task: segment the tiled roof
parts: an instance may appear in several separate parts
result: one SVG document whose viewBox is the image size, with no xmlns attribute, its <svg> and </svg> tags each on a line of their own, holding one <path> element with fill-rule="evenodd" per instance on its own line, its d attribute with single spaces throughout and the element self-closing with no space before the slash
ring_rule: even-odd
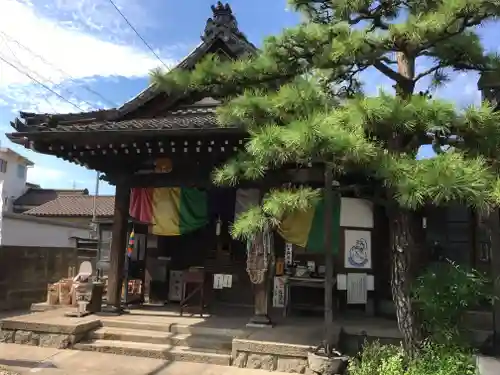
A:
<svg viewBox="0 0 500 375">
<path fill-rule="evenodd" d="M 32 125 L 22 130 L 27 131 L 57 132 L 102 131 L 125 130 L 158 130 L 181 129 L 194 129 L 217 128 L 218 124 L 215 113 L 217 106 L 202 106 L 198 107 L 187 107 L 168 112 L 165 116 L 154 118 L 135 119 L 113 122 L 115 121 L 61 122 L 54 126 L 50 126 L 45 122 L 38 125 Z"/>
<path fill-rule="evenodd" d="M 51 201 L 26 211 L 24 214 L 36 216 L 43 216 L 76 217 L 91 217 L 93 212 L 94 196 L 84 195 L 62 195 Z M 98 196 L 96 199 L 96 217 L 112 217 L 114 213 L 114 196 Z"/>
<path fill-rule="evenodd" d="M 62 195 L 88 195 L 88 189 L 44 189 L 36 186 L 28 186 L 31 184 L 27 183 L 28 189 L 24 194 L 17 198 L 14 202 L 14 206 L 38 206 L 44 204 L 57 198 Z"/>
</svg>

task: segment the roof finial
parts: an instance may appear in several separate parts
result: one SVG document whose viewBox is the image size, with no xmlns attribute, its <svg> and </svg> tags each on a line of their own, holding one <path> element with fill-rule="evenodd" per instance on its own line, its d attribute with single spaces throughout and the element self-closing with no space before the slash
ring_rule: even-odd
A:
<svg viewBox="0 0 500 375">
<path fill-rule="evenodd" d="M 239 31 L 236 19 L 232 12 L 230 5 L 228 3 L 224 4 L 219 0 L 216 5 L 211 6 L 213 17 L 208 19 L 206 25 L 204 33 L 201 39 L 205 41 L 216 36 L 230 32 L 240 36 L 241 32 Z"/>
</svg>

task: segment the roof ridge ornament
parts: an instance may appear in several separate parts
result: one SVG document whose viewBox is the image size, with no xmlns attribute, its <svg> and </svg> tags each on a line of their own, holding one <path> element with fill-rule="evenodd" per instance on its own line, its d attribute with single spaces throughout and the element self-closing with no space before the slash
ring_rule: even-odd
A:
<svg viewBox="0 0 500 375">
<path fill-rule="evenodd" d="M 208 18 L 206 24 L 203 36 L 200 38 L 205 42 L 220 36 L 226 42 L 230 39 L 230 34 L 233 34 L 239 37 L 246 39 L 243 33 L 239 30 L 237 22 L 230 6 L 228 3 L 224 4 L 219 0 L 216 5 L 211 5 L 213 16 L 212 18 Z"/>
</svg>

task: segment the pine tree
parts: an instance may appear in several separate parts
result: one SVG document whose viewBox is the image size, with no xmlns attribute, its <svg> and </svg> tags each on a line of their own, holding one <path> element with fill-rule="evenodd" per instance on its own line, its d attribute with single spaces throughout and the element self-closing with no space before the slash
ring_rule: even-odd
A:
<svg viewBox="0 0 500 375">
<path fill-rule="evenodd" d="M 196 91 L 227 98 L 217 115 L 222 126 L 243 126 L 250 135 L 244 151 L 214 172 L 214 180 L 220 184 L 234 184 L 243 179 L 259 179 L 272 170 L 291 164 L 323 163 L 332 168 L 337 175 L 361 170 L 378 181 L 385 203 L 389 222 L 392 263 L 391 284 L 400 329 L 408 352 L 417 348 L 422 337 L 410 299 L 411 268 L 421 249 L 418 232 L 421 225 L 416 210 L 426 204 L 443 205 L 457 201 L 486 212 L 497 205 L 500 197 L 500 184 L 495 164 L 500 143 L 500 116 L 487 106 L 458 111 L 453 104 L 415 92 L 416 84 L 430 77 L 433 86 L 446 84 L 449 71 L 500 71 L 497 57 L 485 53 L 474 28 L 500 15 L 500 0 L 454 0 L 450 1 L 408 0 L 290 0 L 290 6 L 308 16 L 306 21 L 266 40 L 258 56 L 233 62 L 219 61 L 215 56 L 205 59 L 194 71 L 152 72 L 152 81 L 163 91 Z M 307 209 L 321 192 L 308 188 L 283 188 L 271 191 L 260 206 L 249 210 L 233 227 L 233 236 L 246 237 L 268 225 L 276 226 L 288 211 Z M 367 97 L 361 94 L 360 73 L 368 69 L 375 69 L 393 81 L 395 93 L 380 92 L 379 96 Z M 433 159 L 415 160 L 420 145 L 432 143 L 439 152 Z M 423 61 L 426 68 L 418 68 Z"/>
</svg>

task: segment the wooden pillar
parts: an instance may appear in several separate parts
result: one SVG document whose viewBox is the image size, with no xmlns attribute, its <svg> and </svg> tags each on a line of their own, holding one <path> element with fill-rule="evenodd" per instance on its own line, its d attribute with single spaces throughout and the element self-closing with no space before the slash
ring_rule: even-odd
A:
<svg viewBox="0 0 500 375">
<path fill-rule="evenodd" d="M 250 320 L 247 326 L 252 327 L 261 327 L 272 326 L 272 322 L 269 316 L 270 291 L 270 282 L 269 271 L 268 271 L 263 282 L 259 284 L 254 284 L 254 316 Z"/>
<path fill-rule="evenodd" d="M 327 163 L 325 164 L 324 187 L 324 239 L 325 261 L 324 302 L 325 304 L 324 316 L 325 324 L 325 339 L 328 344 L 334 344 L 331 342 L 334 338 L 333 325 L 333 297 L 334 275 L 334 255 L 332 251 L 332 216 L 334 207 L 333 206 L 333 190 L 332 192 L 333 177 L 332 166 Z"/>
<path fill-rule="evenodd" d="M 253 284 L 254 300 L 254 315 L 246 326 L 253 327 L 267 327 L 272 326 L 272 322 L 269 316 L 270 290 L 271 285 L 270 282 L 272 277 L 273 261 L 274 257 L 269 253 L 268 259 L 267 270 L 261 283 Z M 264 269 L 266 266 L 262 255 L 259 255 L 256 264 L 256 269 Z M 262 241 L 262 234 L 257 236 L 257 241 Z M 274 252 L 274 249 L 270 250 Z"/>
<path fill-rule="evenodd" d="M 118 312 L 121 308 L 121 296 L 124 272 L 124 266 L 127 241 L 127 226 L 129 214 L 130 194 L 130 188 L 126 185 L 120 184 L 116 186 L 115 203 L 112 231 L 112 240 L 110 252 L 110 263 L 107 293 L 107 300 L 108 306 Z"/>
</svg>

